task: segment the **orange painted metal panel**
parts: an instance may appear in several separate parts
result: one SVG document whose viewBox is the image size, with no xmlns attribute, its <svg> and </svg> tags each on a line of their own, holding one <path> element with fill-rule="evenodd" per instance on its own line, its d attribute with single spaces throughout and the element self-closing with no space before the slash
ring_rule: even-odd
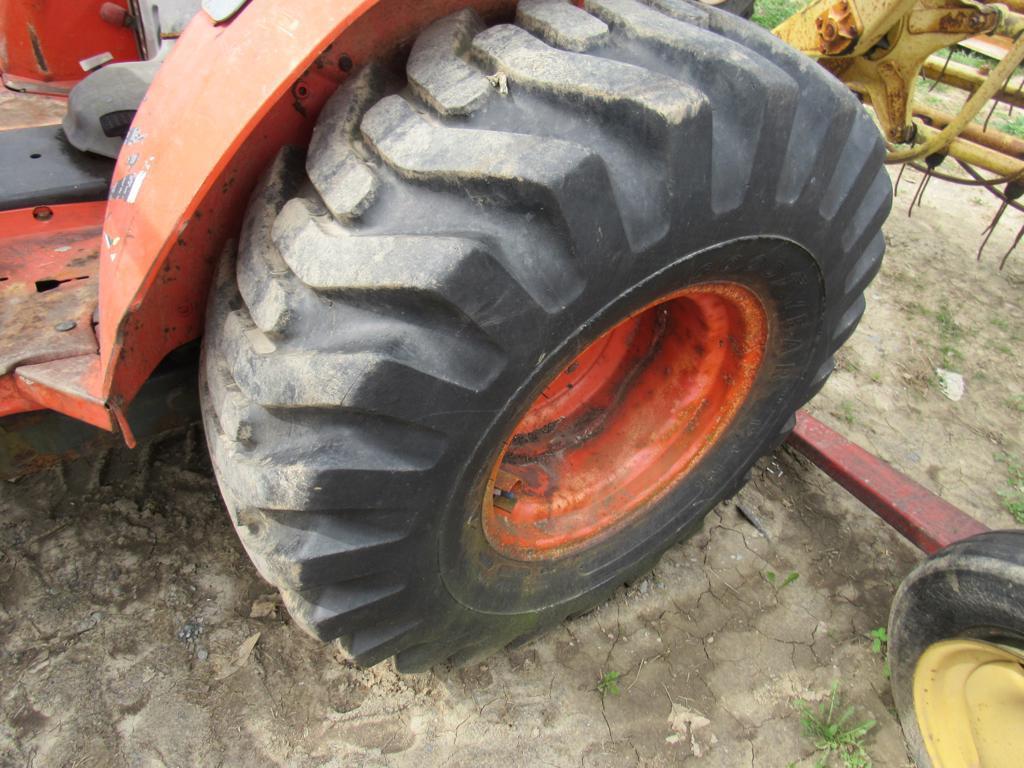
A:
<svg viewBox="0 0 1024 768">
<path fill-rule="evenodd" d="M 545 387 L 509 437 L 483 498 L 482 530 L 493 548 L 508 558 L 529 561 L 556 558 L 614 532 L 651 509 L 652 504 L 690 472 L 715 445 L 750 394 L 762 362 L 767 340 L 768 317 L 758 296 L 744 286 L 730 282 L 701 283 L 663 297 L 630 316 L 592 343 Z"/>
<path fill-rule="evenodd" d="M 46 407 L 110 428 L 111 421 L 101 403 L 81 385 L 90 364 L 95 369 L 93 376 L 98 378 L 99 358 L 91 320 L 97 303 L 98 254 L 105 202 L 87 202 L 0 212 L 0 416 Z M 59 366 L 66 360 L 84 358 L 89 364 L 68 368 Z M 20 374 L 30 370 L 43 376 L 30 381 Z M 64 322 L 71 326 L 64 331 L 57 327 Z"/>
<path fill-rule="evenodd" d="M 201 335 L 209 284 L 214 264 L 238 229 L 248 197 L 260 172 L 284 144 L 305 145 L 323 103 L 353 69 L 411 41 L 418 31 L 435 19 L 469 6 L 492 18 L 509 13 L 514 0 L 340 0 L 332 4 L 313 0 L 254 0 L 228 24 L 216 25 L 202 12 L 195 17 L 164 62 L 137 115 L 117 162 L 101 240 L 98 338 L 99 355 L 95 363 L 38 370 L 30 385 L 19 379 L 7 402 L 8 409 L 23 405 L 27 391 L 33 404 L 45 398 L 48 406 L 92 423 L 105 422 L 109 429 L 165 354 Z"/>
<path fill-rule="evenodd" d="M 6 374 L 18 366 L 97 352 L 97 345 L 91 321 L 97 302 L 98 254 L 104 204 L 99 202 L 13 210 L 0 212 L 0 374 Z"/>
<path fill-rule="evenodd" d="M 89 394 L 89 389 L 94 387 L 100 371 L 98 354 L 75 356 L 40 364 L 19 367 L 15 373 L 16 386 L 23 397 L 44 407 L 70 416 L 103 429 L 113 431 L 119 422 L 126 441 L 130 447 L 134 447 L 134 439 L 121 421 L 120 411 L 110 408 L 103 402 Z"/>
<path fill-rule="evenodd" d="M 95 55 L 110 52 L 113 61 L 130 61 L 140 58 L 134 32 L 128 27 L 114 25 L 100 18 L 100 8 L 106 0 L 0 0 L 0 39 L 5 43 L 0 48 L 0 67 L 6 83 L 29 90 L 44 83 L 47 91 L 66 91 L 86 75 L 78 62 Z M 127 10 L 127 0 L 117 0 L 116 4 Z"/>
<path fill-rule="evenodd" d="M 237 233 L 241 216 L 255 180 L 282 144 L 305 144 L 322 104 L 352 68 L 412 38 L 424 25 L 459 8 L 471 6 L 488 15 L 512 6 L 511 0 L 426 0 L 414 4 L 398 0 L 254 0 L 228 24 L 216 27 L 204 13 L 194 18 L 162 67 L 141 108 L 118 160 L 104 234 L 101 257 L 99 338 L 103 373 L 100 398 L 122 404 L 130 400 L 159 361 L 172 349 L 201 335 L 206 298 L 213 266 L 227 241 Z"/>
<path fill-rule="evenodd" d="M 22 395 L 18 389 L 16 375 L 11 373 L 0 377 L 0 417 L 42 409 L 42 405 Z"/>
</svg>

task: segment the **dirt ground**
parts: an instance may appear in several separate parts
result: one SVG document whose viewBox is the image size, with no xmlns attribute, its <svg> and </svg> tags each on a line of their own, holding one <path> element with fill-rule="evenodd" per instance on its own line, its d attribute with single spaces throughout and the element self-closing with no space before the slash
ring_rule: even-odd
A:
<svg viewBox="0 0 1024 768">
<path fill-rule="evenodd" d="M 128 461 L 122 452 L 0 487 L 0 764 L 6 766 L 587 766 L 674 765 L 711 767 L 814 765 L 814 747 L 802 736 L 794 700 L 821 700 L 835 681 L 860 718 L 879 721 L 865 742 L 876 766 L 909 766 L 879 653 L 873 653 L 868 632 L 886 624 L 889 600 L 920 555 L 812 466 L 786 448 L 763 462 L 737 500 L 763 520 L 766 538 L 737 513 L 735 500 L 719 506 L 698 536 L 672 549 L 653 572 L 596 610 L 523 647 L 508 650 L 472 667 L 400 677 L 388 663 L 361 672 L 293 627 L 246 559 L 222 507 L 196 431 L 159 441 Z M 1014 525 L 999 493 L 1007 489 L 1008 464 L 1024 457 L 1022 366 L 1024 250 L 999 273 L 994 263 L 1023 221 L 1019 215 L 1005 217 L 980 265 L 973 254 L 996 202 L 980 193 L 933 181 L 911 219 L 905 211 L 921 177 L 907 171 L 886 233 L 890 248 L 881 275 L 869 289 L 867 316 L 841 357 L 838 371 L 809 410 L 991 526 Z M 964 397 L 955 403 L 938 388 L 935 367 L 951 368 L 965 377 Z"/>
</svg>

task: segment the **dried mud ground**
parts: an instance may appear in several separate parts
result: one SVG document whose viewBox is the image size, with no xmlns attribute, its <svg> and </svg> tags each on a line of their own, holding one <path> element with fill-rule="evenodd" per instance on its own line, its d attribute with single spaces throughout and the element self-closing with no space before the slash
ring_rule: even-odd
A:
<svg viewBox="0 0 1024 768">
<path fill-rule="evenodd" d="M 815 749 L 801 734 L 795 699 L 821 700 L 834 680 L 859 717 L 879 721 L 864 743 L 877 766 L 908 766 L 880 655 L 872 653 L 868 632 L 886 623 L 890 598 L 920 555 L 859 504 L 788 448 L 763 461 L 737 499 L 763 521 L 763 537 L 727 501 L 710 515 L 701 533 L 670 550 L 651 574 L 619 592 L 612 601 L 537 640 L 466 668 L 400 677 L 388 663 L 360 671 L 294 628 L 245 558 L 220 503 L 199 436 L 193 433 L 152 444 L 129 464 L 119 451 L 89 479 L 78 464 L 0 488 L 0 764 L 15 766 L 262 766 L 541 766 L 811 766 Z M 826 387 L 810 411 L 994 527 L 1014 524 L 1003 503 L 1010 463 L 1022 459 L 1024 252 L 999 273 L 992 261 L 1008 245 L 1022 217 L 1005 217 L 981 265 L 973 259 L 980 233 L 996 206 L 978 193 L 933 181 L 920 208 L 908 219 L 905 209 L 921 177 L 907 171 L 888 227 L 889 253 L 880 276 L 868 290 L 868 313 Z M 966 377 L 965 395 L 955 403 L 938 391 L 934 369 L 944 363 Z M 602 676 L 615 673 L 618 692 L 596 690 Z M 86 479 L 93 487 L 85 493 L 68 493 Z"/>
</svg>

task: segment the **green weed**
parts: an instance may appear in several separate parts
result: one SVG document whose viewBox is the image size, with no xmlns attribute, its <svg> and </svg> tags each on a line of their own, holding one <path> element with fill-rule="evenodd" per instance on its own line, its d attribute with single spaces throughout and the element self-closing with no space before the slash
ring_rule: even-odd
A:
<svg viewBox="0 0 1024 768">
<path fill-rule="evenodd" d="M 839 417 L 848 425 L 852 426 L 855 422 L 855 412 L 853 403 L 847 400 L 842 400 L 839 405 Z"/>
<path fill-rule="evenodd" d="M 871 640 L 871 649 L 873 654 L 883 655 L 883 674 L 886 679 L 890 679 L 891 675 L 891 670 L 887 654 L 887 647 L 889 639 L 886 627 L 879 627 L 868 632 L 868 636 Z"/>
<path fill-rule="evenodd" d="M 941 367 L 948 370 L 957 370 L 963 361 L 963 355 L 959 348 L 959 344 L 963 340 L 964 330 L 956 321 L 948 304 L 943 300 L 940 305 L 939 310 L 934 314 L 938 327 L 940 340 L 939 351 Z"/>
<path fill-rule="evenodd" d="M 888 641 L 887 629 L 884 627 L 880 627 L 870 631 L 868 634 L 872 641 L 871 649 L 873 653 L 878 654 L 882 652 L 883 648 L 887 645 Z"/>
<path fill-rule="evenodd" d="M 794 571 L 788 573 L 786 576 L 780 583 L 777 576 L 773 571 L 769 570 L 764 572 L 764 577 L 767 582 L 778 590 L 782 589 L 796 581 L 799 577 L 799 573 Z"/>
<path fill-rule="evenodd" d="M 996 460 L 1006 466 L 1006 488 L 998 492 L 1004 507 L 1017 523 L 1024 524 L 1024 466 L 1019 458 L 1006 454 L 996 455 Z"/>
<path fill-rule="evenodd" d="M 619 672 L 612 671 L 603 674 L 601 679 L 596 686 L 596 690 L 603 696 L 607 694 L 616 695 L 620 693 L 618 682 L 621 676 Z"/>
<path fill-rule="evenodd" d="M 855 725 L 848 725 L 856 709 L 852 706 L 841 709 L 838 680 L 832 684 L 829 697 L 815 708 L 803 701 L 797 701 L 795 706 L 800 714 L 800 721 L 804 734 L 821 754 L 816 763 L 817 768 L 828 766 L 834 754 L 845 768 L 871 768 L 872 762 L 863 742 L 866 736 L 877 723 L 873 720 L 865 720 Z"/>
<path fill-rule="evenodd" d="M 958 324 L 953 316 L 952 311 L 945 300 L 943 300 L 936 314 L 936 318 L 942 336 L 951 340 L 959 340 L 963 334 L 963 328 Z"/>
</svg>

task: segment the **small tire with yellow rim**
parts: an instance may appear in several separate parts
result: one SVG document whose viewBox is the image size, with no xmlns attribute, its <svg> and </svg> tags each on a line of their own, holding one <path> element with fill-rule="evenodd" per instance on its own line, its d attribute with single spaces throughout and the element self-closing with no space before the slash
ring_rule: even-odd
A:
<svg viewBox="0 0 1024 768">
<path fill-rule="evenodd" d="M 979 535 L 950 546 L 923 563 L 904 580 L 893 603 L 889 626 L 889 651 L 893 694 L 909 750 L 918 768 L 1013 768 L 1024 764 L 1024 531 L 999 531 Z"/>
</svg>

